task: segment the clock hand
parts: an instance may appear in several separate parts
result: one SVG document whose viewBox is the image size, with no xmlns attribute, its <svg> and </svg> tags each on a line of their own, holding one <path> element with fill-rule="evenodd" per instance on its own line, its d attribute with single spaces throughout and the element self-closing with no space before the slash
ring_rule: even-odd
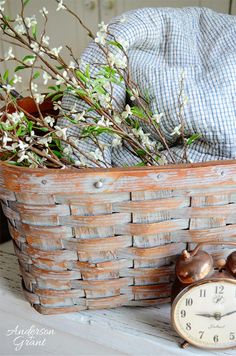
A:
<svg viewBox="0 0 236 356">
<path fill-rule="evenodd" d="M 233 311 L 232 311 L 222 315 L 221 317 L 224 317 L 230 315 L 234 313 L 236 313 L 236 310 L 235 310 Z"/>
<path fill-rule="evenodd" d="M 214 317 L 214 315 L 206 313 L 199 313 L 195 315 L 206 317 L 209 318 Z"/>
</svg>

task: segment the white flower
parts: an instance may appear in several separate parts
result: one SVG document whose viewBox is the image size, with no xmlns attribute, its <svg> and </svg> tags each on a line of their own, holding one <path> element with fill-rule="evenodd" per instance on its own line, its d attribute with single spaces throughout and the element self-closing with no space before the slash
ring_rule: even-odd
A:
<svg viewBox="0 0 236 356">
<path fill-rule="evenodd" d="M 103 21 L 99 24 L 98 25 L 98 26 L 101 32 L 107 32 L 108 26 L 108 25 L 103 22 L 105 21 Z"/>
<path fill-rule="evenodd" d="M 31 130 L 30 135 L 31 136 L 27 136 L 25 139 L 27 142 L 32 143 L 34 140 L 35 134 L 34 130 Z"/>
<path fill-rule="evenodd" d="M 78 112 L 76 103 L 75 103 L 70 110 L 70 113 L 73 114 Z"/>
<path fill-rule="evenodd" d="M 13 80 L 14 84 L 19 82 L 20 84 L 22 81 L 22 77 L 15 74 L 14 75 L 14 79 Z"/>
<path fill-rule="evenodd" d="M 48 14 L 48 10 L 44 7 L 43 8 L 39 10 L 40 14 L 42 14 L 44 16 Z"/>
<path fill-rule="evenodd" d="M 62 139 L 67 140 L 67 136 L 66 132 L 68 128 L 62 128 L 56 125 L 55 128 L 56 129 L 55 134 L 60 138 L 64 138 Z"/>
<path fill-rule="evenodd" d="M 39 51 L 39 46 L 37 42 L 32 42 L 30 45 L 30 46 L 35 53 L 38 53 Z"/>
<path fill-rule="evenodd" d="M 49 43 L 50 37 L 46 35 L 43 35 L 42 39 L 42 43 L 47 46 L 49 45 Z"/>
<path fill-rule="evenodd" d="M 12 90 L 16 89 L 14 87 L 9 84 L 8 84 L 1 86 L 5 89 L 6 89 L 7 94 L 9 94 Z"/>
<path fill-rule="evenodd" d="M 43 74 L 43 81 L 44 79 L 43 84 L 46 85 L 47 85 L 48 81 L 49 80 L 53 78 L 48 74 L 48 73 L 44 71 Z"/>
<path fill-rule="evenodd" d="M 28 156 L 25 152 L 26 151 L 19 151 L 18 154 L 19 159 L 16 161 L 19 163 L 26 159 L 27 161 L 29 157 Z"/>
<path fill-rule="evenodd" d="M 68 68 L 73 69 L 77 68 L 76 67 L 76 64 L 72 61 L 70 61 Z"/>
<path fill-rule="evenodd" d="M 112 141 L 112 147 L 115 148 L 120 147 L 122 144 L 122 138 L 120 136 L 116 135 L 114 135 L 114 137 Z"/>
<path fill-rule="evenodd" d="M 3 130 L 2 143 L 2 147 L 5 148 L 6 148 L 8 142 L 12 142 L 12 140 L 9 136 L 8 138 L 7 132 L 4 132 Z"/>
<path fill-rule="evenodd" d="M 5 60 L 8 60 L 12 58 L 15 58 L 15 56 L 14 56 L 12 47 L 9 47 L 8 52 L 5 53 L 5 58 L 4 56 Z"/>
<path fill-rule="evenodd" d="M 154 149 L 156 144 L 155 142 L 150 140 L 149 135 L 150 137 L 150 133 L 144 133 L 142 128 L 137 129 L 133 128 L 132 131 L 135 137 L 141 138 L 140 139 L 143 145 L 147 147 L 151 150 L 153 150 Z"/>
<path fill-rule="evenodd" d="M 97 32 L 95 40 L 95 42 L 101 44 L 101 45 L 105 45 L 106 43 L 107 34 L 104 32 L 98 31 L 100 32 Z"/>
<path fill-rule="evenodd" d="M 58 2 L 58 6 L 56 10 L 56 11 L 60 11 L 62 9 L 66 9 L 66 8 L 63 4 L 63 0 L 61 0 Z"/>
<path fill-rule="evenodd" d="M 116 66 L 117 68 L 124 69 L 127 67 L 127 60 L 126 56 L 121 56 L 118 54 L 114 55 L 114 54 L 110 52 L 108 55 L 108 60 L 111 67 Z"/>
<path fill-rule="evenodd" d="M 177 126 L 176 126 L 173 131 L 170 135 L 172 136 L 176 135 L 180 136 L 181 134 L 180 130 L 182 126 L 181 124 Z"/>
<path fill-rule="evenodd" d="M 135 101 L 138 96 L 139 98 L 139 93 L 137 89 L 133 88 L 135 89 L 132 89 L 132 94 L 134 95 L 131 95 L 130 99 L 131 101 Z"/>
<path fill-rule="evenodd" d="M 31 90 L 37 92 L 38 88 L 38 84 L 31 82 Z"/>
<path fill-rule="evenodd" d="M 125 107 L 125 111 L 123 112 L 122 112 L 121 116 L 125 119 L 129 117 L 128 116 L 132 115 L 131 107 L 127 104 Z"/>
<path fill-rule="evenodd" d="M 21 23 L 18 23 L 14 28 L 14 29 L 17 33 L 21 35 L 21 34 L 25 34 L 26 32 L 26 30 L 24 25 L 21 21 Z"/>
<path fill-rule="evenodd" d="M 52 142 L 52 137 L 50 136 L 43 136 L 45 137 L 40 137 L 37 141 L 37 143 L 45 146 L 48 147 L 48 144 Z"/>
<path fill-rule="evenodd" d="M 84 119 L 85 111 L 83 111 L 83 112 L 76 115 L 74 114 L 72 115 L 75 120 L 78 121 L 86 121 L 85 117 Z"/>
<path fill-rule="evenodd" d="M 63 153 L 67 155 L 69 155 L 73 153 L 72 147 L 68 145 L 69 146 L 67 146 L 63 149 Z"/>
<path fill-rule="evenodd" d="M 57 48 L 56 47 L 51 49 L 50 53 L 56 57 L 58 57 L 61 50 L 62 50 L 62 46 L 61 46 Z"/>
<path fill-rule="evenodd" d="M 18 144 L 18 148 L 23 151 L 29 146 L 28 144 L 23 142 L 20 140 L 19 140 Z"/>
<path fill-rule="evenodd" d="M 110 122 L 108 118 L 106 119 L 105 120 L 104 116 L 101 116 L 100 120 L 97 122 L 97 125 L 101 126 L 106 127 L 112 126 L 113 124 L 114 123 Z"/>
<path fill-rule="evenodd" d="M 120 124 L 122 121 L 123 120 L 119 117 L 121 116 L 115 115 L 114 117 L 114 121 L 118 124 Z"/>
<path fill-rule="evenodd" d="M 65 83 L 65 79 L 58 74 L 57 73 L 56 78 L 57 78 L 56 85 L 59 85 Z"/>
<path fill-rule="evenodd" d="M 127 17 L 128 16 L 124 15 L 120 18 L 119 22 L 120 20 L 120 23 L 125 23 L 127 21 Z"/>
<path fill-rule="evenodd" d="M 97 93 L 93 96 L 99 101 L 101 106 L 105 108 L 109 108 L 111 103 L 111 97 L 109 93 L 105 94 L 106 95 Z"/>
<path fill-rule="evenodd" d="M 158 124 L 159 124 L 161 119 L 164 115 L 165 114 L 162 113 L 158 114 L 154 114 L 152 118 L 152 120 L 156 122 Z"/>
<path fill-rule="evenodd" d="M 102 152 L 100 149 L 101 148 L 95 148 L 97 149 L 93 152 L 89 152 L 90 157 L 94 158 L 93 159 L 102 161 L 104 160 Z"/>
<path fill-rule="evenodd" d="M 35 95 L 34 93 L 34 98 L 36 102 L 36 103 L 41 104 L 43 103 L 45 97 L 46 96 L 38 93 L 36 93 Z"/>
<path fill-rule="evenodd" d="M 79 160 L 76 160 L 74 163 L 75 166 L 86 166 L 86 161 L 84 156 L 82 155 L 77 155 L 78 158 L 79 156 Z"/>
<path fill-rule="evenodd" d="M 50 116 L 46 116 L 45 118 L 44 116 L 44 122 L 48 124 L 48 125 L 52 127 L 55 122 L 55 119 L 54 118 Z"/>
<path fill-rule="evenodd" d="M 53 106 L 54 110 L 60 110 L 61 108 L 61 101 L 56 101 L 58 102 L 53 102 Z"/>
<path fill-rule="evenodd" d="M 0 11 L 4 12 L 4 7 L 3 7 L 5 4 L 5 0 L 1 1 L 0 2 Z"/>
<path fill-rule="evenodd" d="M 14 112 L 11 114 L 7 114 L 8 119 L 14 124 L 18 124 L 21 120 L 22 122 L 22 118 L 24 118 L 24 113 L 22 112 Z"/>
<path fill-rule="evenodd" d="M 64 70 L 62 74 L 63 78 L 66 78 L 64 79 L 68 81 L 70 79 L 66 70 Z"/>
<path fill-rule="evenodd" d="M 25 21 L 27 28 L 31 28 L 33 26 L 37 24 L 36 16 L 34 15 L 31 17 L 27 17 L 26 16 Z"/>
</svg>

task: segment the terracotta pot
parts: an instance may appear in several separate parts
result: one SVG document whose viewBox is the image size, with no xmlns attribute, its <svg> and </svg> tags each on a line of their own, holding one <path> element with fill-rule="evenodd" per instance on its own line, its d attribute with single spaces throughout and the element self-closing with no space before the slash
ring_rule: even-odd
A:
<svg viewBox="0 0 236 356">
<path fill-rule="evenodd" d="M 17 105 L 18 103 L 19 107 L 31 114 L 37 117 L 38 116 L 38 110 L 36 105 L 34 101 L 31 97 L 24 97 L 26 98 L 18 99 L 17 101 Z M 49 98 L 39 105 L 40 111 L 41 111 L 43 115 L 56 115 L 58 114 L 58 110 L 54 110 L 53 107 L 53 103 L 51 99 Z M 8 113 L 12 113 L 16 110 L 15 109 L 14 105 L 8 105 L 8 107 L 7 109 Z"/>
</svg>

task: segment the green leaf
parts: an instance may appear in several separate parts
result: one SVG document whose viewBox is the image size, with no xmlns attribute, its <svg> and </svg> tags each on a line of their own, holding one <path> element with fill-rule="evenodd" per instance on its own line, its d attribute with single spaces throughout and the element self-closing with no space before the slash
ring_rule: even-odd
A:
<svg viewBox="0 0 236 356">
<path fill-rule="evenodd" d="M 119 42 L 115 41 L 108 41 L 108 44 L 112 45 L 116 47 L 117 47 L 122 50 L 123 48 L 123 47 Z"/>
<path fill-rule="evenodd" d="M 197 133 L 195 134 L 194 134 L 188 138 L 187 143 L 187 145 L 190 145 L 195 141 L 201 137 L 201 134 Z"/>
<path fill-rule="evenodd" d="M 86 83 L 87 82 L 87 78 L 86 77 L 80 70 L 76 70 L 76 75 L 82 82 Z"/>
<path fill-rule="evenodd" d="M 33 55 L 27 55 L 21 60 L 24 62 L 30 59 L 31 61 L 31 59 L 35 59 L 35 56 Z"/>
<path fill-rule="evenodd" d="M 55 94 L 57 95 L 53 96 L 52 101 L 55 101 L 63 96 L 63 94 L 62 93 L 58 93 L 60 94 Z"/>
<path fill-rule="evenodd" d="M 9 70 L 6 70 L 4 74 L 3 73 L 3 77 L 4 81 L 7 81 L 9 77 Z"/>
<path fill-rule="evenodd" d="M 24 0 L 23 5 L 26 6 L 30 1 L 31 0 Z"/>
<path fill-rule="evenodd" d="M 36 24 L 32 26 L 32 34 L 34 39 L 38 38 L 37 37 L 37 25 Z"/>
<path fill-rule="evenodd" d="M 47 88 L 55 91 L 57 91 L 57 87 L 55 86 L 50 86 Z"/>
<path fill-rule="evenodd" d="M 57 69 L 60 70 L 64 69 L 64 66 L 60 65 L 61 66 L 56 66 Z"/>
<path fill-rule="evenodd" d="M 144 119 L 146 116 L 145 112 L 140 108 L 136 106 L 135 106 L 131 108 L 131 112 L 132 110 L 133 115 L 141 119 Z"/>
<path fill-rule="evenodd" d="M 62 158 L 62 156 L 61 152 L 56 150 L 52 150 L 52 151 L 58 158 Z"/>
<path fill-rule="evenodd" d="M 40 75 L 40 73 L 39 72 L 35 72 L 33 76 L 33 79 L 37 79 Z"/>
<path fill-rule="evenodd" d="M 31 132 L 33 128 L 33 122 L 32 121 L 28 121 L 28 129 L 31 134 Z"/>
<path fill-rule="evenodd" d="M 82 131 L 82 136 L 84 137 L 88 137 L 93 135 L 97 136 L 101 134 L 106 132 L 107 133 L 113 133 L 113 130 L 109 128 L 103 127 L 93 126 L 89 126 L 85 128 Z"/>
<path fill-rule="evenodd" d="M 26 69 L 26 67 L 21 65 L 22 66 L 17 66 L 14 71 L 15 72 L 17 72 L 21 70 Z"/>
<path fill-rule="evenodd" d="M 77 95 L 79 95 L 79 97 L 83 97 L 86 96 L 86 92 L 82 89 L 77 89 L 76 92 Z"/>
<path fill-rule="evenodd" d="M 90 66 L 88 63 L 86 66 L 85 75 L 86 77 L 90 79 Z"/>
<path fill-rule="evenodd" d="M 135 166 L 139 167 L 140 166 L 145 166 L 147 165 L 143 162 L 141 162 L 135 165 Z"/>
<path fill-rule="evenodd" d="M 141 149 L 137 149 L 136 152 L 139 156 L 145 156 L 146 154 L 146 152 L 145 151 Z"/>
</svg>

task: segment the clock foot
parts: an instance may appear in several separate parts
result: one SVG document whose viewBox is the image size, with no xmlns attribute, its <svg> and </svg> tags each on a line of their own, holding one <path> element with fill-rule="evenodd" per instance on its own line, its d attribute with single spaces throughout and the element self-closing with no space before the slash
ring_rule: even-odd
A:
<svg viewBox="0 0 236 356">
<path fill-rule="evenodd" d="M 182 342 L 180 346 L 182 349 L 186 349 L 189 345 L 190 344 L 186 341 Z"/>
</svg>

